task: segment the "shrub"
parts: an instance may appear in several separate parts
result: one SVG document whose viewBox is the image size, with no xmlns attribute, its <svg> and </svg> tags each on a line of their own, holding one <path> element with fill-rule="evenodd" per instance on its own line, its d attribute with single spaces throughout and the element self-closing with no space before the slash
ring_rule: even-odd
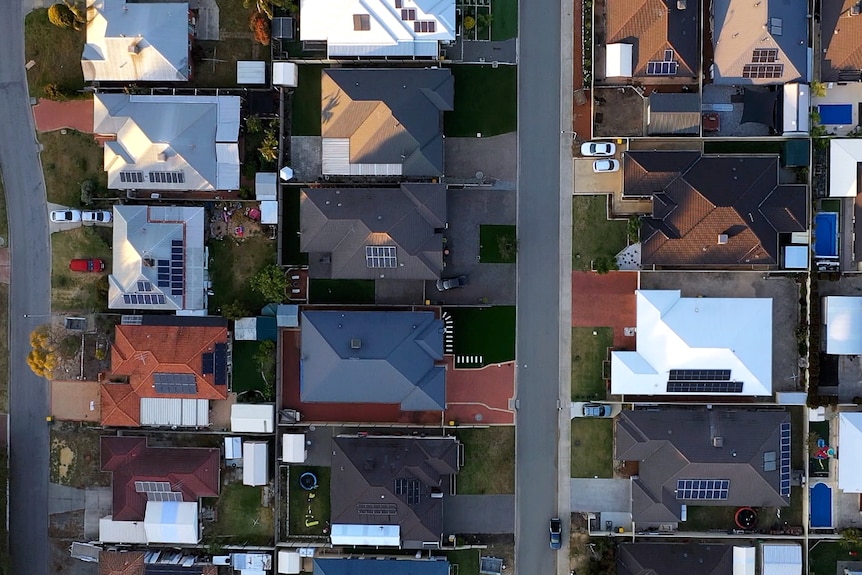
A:
<svg viewBox="0 0 862 575">
<path fill-rule="evenodd" d="M 280 302 L 284 300 L 287 281 L 284 271 L 277 265 L 273 264 L 264 268 L 250 279 L 250 287 L 255 291 L 261 294 L 267 302 Z"/>
<path fill-rule="evenodd" d="M 263 45 L 269 45 L 271 40 L 270 21 L 262 12 L 256 12 L 251 14 L 249 21 L 249 27 L 254 33 L 255 41 Z"/>
<path fill-rule="evenodd" d="M 43 86 L 43 91 L 46 97 L 51 100 L 61 100 L 65 99 L 66 95 L 66 90 L 54 83 L 50 83 Z"/>
<path fill-rule="evenodd" d="M 51 23 L 60 28 L 77 28 L 77 20 L 73 11 L 65 4 L 58 3 L 48 7 L 48 18 Z"/>
<path fill-rule="evenodd" d="M 97 186 L 96 182 L 92 179 L 85 179 L 81 184 L 81 201 L 82 205 L 91 205 L 93 197 L 97 190 Z"/>
</svg>

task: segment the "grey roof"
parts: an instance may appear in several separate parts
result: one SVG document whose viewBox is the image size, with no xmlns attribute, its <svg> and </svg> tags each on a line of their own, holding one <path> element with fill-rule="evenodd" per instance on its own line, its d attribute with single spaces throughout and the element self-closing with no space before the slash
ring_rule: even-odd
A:
<svg viewBox="0 0 862 575">
<path fill-rule="evenodd" d="M 794 81 L 808 82 L 808 4 L 806 0 L 763 0 L 756 2 L 749 0 L 714 0 L 712 4 L 713 12 L 713 79 L 716 84 L 782 84 Z M 778 53 L 775 61 L 766 63 L 784 66 L 780 76 L 772 78 L 743 78 L 744 65 L 758 63 L 752 58 L 755 49 L 776 49 Z"/>
<path fill-rule="evenodd" d="M 321 133 L 323 138 L 342 138 L 350 140 L 350 164 L 401 164 L 402 176 L 441 176 L 444 172 L 443 129 L 443 112 L 454 110 L 454 80 L 449 69 L 343 69 L 324 69 L 322 81 Z"/>
<path fill-rule="evenodd" d="M 698 135 L 700 130 L 701 116 L 700 96 L 695 93 L 665 93 L 653 92 L 649 97 L 648 135 L 668 135 L 677 134 Z"/>
<path fill-rule="evenodd" d="M 733 575 L 733 546 L 714 543 L 689 543 L 624 543 L 618 546 L 616 575 Z"/>
<path fill-rule="evenodd" d="M 302 402 L 400 404 L 401 411 L 435 411 L 445 409 L 445 366 L 441 363 L 443 358 L 443 322 L 435 318 L 433 312 L 379 311 L 303 311 L 301 315 L 301 373 L 300 396 Z"/>
<path fill-rule="evenodd" d="M 309 261 L 312 268 L 323 258 L 327 265 L 318 267 L 331 269 L 327 276 L 336 279 L 380 279 L 381 273 L 389 279 L 416 279 L 429 280 L 439 278 L 442 267 L 442 230 L 446 221 L 446 186 L 442 184 L 404 184 L 397 188 L 318 188 L 302 189 L 300 199 L 300 250 L 309 253 Z M 382 269 L 367 267 L 365 247 L 371 245 L 396 246 L 397 267 Z M 320 277 L 321 272 L 311 274 Z"/>
<path fill-rule="evenodd" d="M 313 575 L 449 575 L 450 564 L 445 559 L 439 558 L 432 560 L 424 559 L 420 560 L 410 559 L 389 560 L 377 561 L 365 559 L 343 557 L 343 558 L 314 559 L 313 568 Z"/>
<path fill-rule="evenodd" d="M 616 421 L 614 455 L 617 461 L 639 461 L 638 478 L 633 480 L 632 509 L 633 520 L 640 524 L 679 521 L 680 505 L 688 501 L 676 499 L 676 483 L 678 479 L 730 480 L 727 500 L 696 500 L 696 505 L 747 506 L 788 506 L 790 500 L 780 494 L 780 470 L 763 471 L 764 452 L 780 453 L 780 426 L 791 421 L 789 414 L 782 410 L 765 411 L 722 409 L 670 409 L 623 411 Z M 724 446 L 714 447 L 715 437 L 720 437 Z"/>
<path fill-rule="evenodd" d="M 420 546 L 422 542 L 439 542 L 442 534 L 442 498 L 431 498 L 431 491 L 442 491 L 445 497 L 448 493 L 450 477 L 458 472 L 459 441 L 453 437 L 422 438 L 418 437 L 377 437 L 341 435 L 333 438 L 331 489 L 331 523 L 339 524 L 400 525 L 402 545 L 408 548 Z M 418 482 L 419 493 L 416 500 L 409 502 L 407 494 L 397 493 L 396 483 L 399 479 Z M 394 514 L 369 514 L 361 510 L 369 505 L 388 505 L 394 509 Z"/>
</svg>

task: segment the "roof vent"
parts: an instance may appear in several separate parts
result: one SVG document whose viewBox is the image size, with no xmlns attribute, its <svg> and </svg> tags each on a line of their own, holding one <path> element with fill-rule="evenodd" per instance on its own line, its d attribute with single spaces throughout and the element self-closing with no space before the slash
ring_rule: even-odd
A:
<svg viewBox="0 0 862 575">
<path fill-rule="evenodd" d="M 677 6 L 677 10 L 681 11 L 686 9 L 686 0 L 678 0 L 676 6 Z"/>
<path fill-rule="evenodd" d="M 166 152 L 162 151 L 157 154 L 157 160 L 160 162 L 164 162 L 167 160 L 167 156 Z"/>
<path fill-rule="evenodd" d="M 352 338 L 350 342 L 350 345 L 351 349 L 357 350 L 361 348 L 361 339 L 359 338 Z"/>
<path fill-rule="evenodd" d="M 135 41 L 135 43 L 129 45 L 128 52 L 130 54 L 138 54 L 140 51 L 139 43 Z"/>
<path fill-rule="evenodd" d="M 723 447 L 723 437 L 719 436 L 717 436 L 712 438 L 712 443 L 713 447 L 719 448 Z"/>
<path fill-rule="evenodd" d="M 728 243 L 728 234 L 719 234 L 718 237 L 718 244 L 720 245 L 724 245 Z"/>
</svg>

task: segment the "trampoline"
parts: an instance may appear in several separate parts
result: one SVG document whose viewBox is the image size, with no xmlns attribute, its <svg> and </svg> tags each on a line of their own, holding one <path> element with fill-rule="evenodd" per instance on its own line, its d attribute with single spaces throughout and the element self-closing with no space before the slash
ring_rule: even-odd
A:
<svg viewBox="0 0 862 575">
<path fill-rule="evenodd" d="M 838 218 L 839 214 L 834 212 L 821 212 L 816 214 L 815 219 L 814 243 L 816 257 L 838 257 Z"/>
<path fill-rule="evenodd" d="M 810 520 L 812 528 L 825 528 L 832 527 L 832 490 L 826 483 L 818 483 L 810 488 Z"/>
<path fill-rule="evenodd" d="M 819 104 L 818 109 L 820 117 L 820 123 L 824 125 L 847 125 L 852 124 L 853 104 Z"/>
</svg>

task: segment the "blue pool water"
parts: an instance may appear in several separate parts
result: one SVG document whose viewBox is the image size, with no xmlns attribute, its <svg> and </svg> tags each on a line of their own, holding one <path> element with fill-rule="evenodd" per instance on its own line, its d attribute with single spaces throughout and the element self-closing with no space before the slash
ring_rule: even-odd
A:
<svg viewBox="0 0 862 575">
<path fill-rule="evenodd" d="M 816 214 L 815 219 L 814 241 L 815 253 L 818 257 L 838 257 L 838 214 L 834 212 L 821 212 Z"/>
<path fill-rule="evenodd" d="M 822 104 L 817 107 L 820 115 L 820 123 L 824 125 L 847 125 L 852 124 L 852 120 L 853 104 Z"/>
<path fill-rule="evenodd" d="M 811 527 L 817 528 L 826 527 L 832 527 L 832 491 L 830 487 L 823 483 L 818 483 L 811 488 L 810 495 L 810 517 Z"/>
</svg>

